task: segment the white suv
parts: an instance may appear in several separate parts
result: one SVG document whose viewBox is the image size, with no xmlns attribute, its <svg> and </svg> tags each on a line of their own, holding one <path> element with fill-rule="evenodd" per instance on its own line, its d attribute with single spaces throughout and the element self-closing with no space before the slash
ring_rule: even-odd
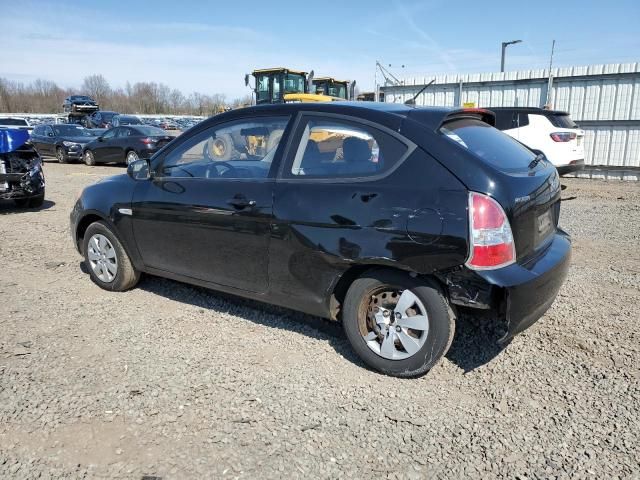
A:
<svg viewBox="0 0 640 480">
<path fill-rule="evenodd" d="M 551 163 L 555 165 L 560 175 L 584 169 L 584 131 L 575 124 L 567 112 L 558 111 L 529 107 L 489 107 L 496 115 L 496 127 L 524 144 L 533 150 L 543 153 Z"/>
</svg>

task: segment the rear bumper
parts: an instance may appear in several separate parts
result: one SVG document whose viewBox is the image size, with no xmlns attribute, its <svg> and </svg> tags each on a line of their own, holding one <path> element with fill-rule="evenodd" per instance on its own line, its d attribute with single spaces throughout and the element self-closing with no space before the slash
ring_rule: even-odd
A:
<svg viewBox="0 0 640 480">
<path fill-rule="evenodd" d="M 550 243 L 541 254 L 524 264 L 514 264 L 507 267 L 492 271 L 480 271 L 476 273 L 492 286 L 500 288 L 505 292 L 507 331 L 500 341 L 506 342 L 532 325 L 550 308 L 567 276 L 571 257 L 571 241 L 569 235 L 559 229 Z"/>
<path fill-rule="evenodd" d="M 579 171 L 584 169 L 585 165 L 584 159 L 572 160 L 568 165 L 557 166 L 558 173 L 561 175 L 574 172 Z"/>
</svg>

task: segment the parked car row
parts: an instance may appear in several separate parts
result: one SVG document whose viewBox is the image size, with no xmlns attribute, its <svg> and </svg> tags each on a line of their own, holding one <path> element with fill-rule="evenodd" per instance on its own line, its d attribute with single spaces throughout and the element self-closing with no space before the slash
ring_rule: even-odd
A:
<svg viewBox="0 0 640 480">
<path fill-rule="evenodd" d="M 38 125 L 34 130 L 31 136 L 31 142 L 42 157 L 54 157 L 61 163 L 66 163 L 73 160 L 82 160 L 88 165 L 94 165 L 98 163 L 129 163 L 140 158 L 149 158 L 159 149 L 174 138 L 168 135 L 161 129 L 144 125 L 123 125 L 106 130 L 102 129 L 87 129 L 79 125 L 67 124 L 55 124 L 51 125 Z"/>
</svg>

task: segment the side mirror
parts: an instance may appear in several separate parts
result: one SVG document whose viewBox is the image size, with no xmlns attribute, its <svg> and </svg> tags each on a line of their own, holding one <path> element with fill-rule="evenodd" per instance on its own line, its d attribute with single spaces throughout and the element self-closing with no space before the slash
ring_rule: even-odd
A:
<svg viewBox="0 0 640 480">
<path fill-rule="evenodd" d="M 245 86 L 249 87 L 249 74 L 245 74 L 244 80 L 245 82 Z"/>
<path fill-rule="evenodd" d="M 98 142 L 102 142 L 104 140 L 102 136 L 99 136 L 97 139 Z"/>
<path fill-rule="evenodd" d="M 147 180 L 151 178 L 149 161 L 144 159 L 140 159 L 130 163 L 127 168 L 127 173 L 132 179 L 137 180 Z"/>
</svg>

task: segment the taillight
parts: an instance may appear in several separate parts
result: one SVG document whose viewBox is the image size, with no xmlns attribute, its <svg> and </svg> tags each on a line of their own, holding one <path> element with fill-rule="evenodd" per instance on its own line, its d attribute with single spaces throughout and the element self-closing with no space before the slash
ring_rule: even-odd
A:
<svg viewBox="0 0 640 480">
<path fill-rule="evenodd" d="M 148 145 L 154 143 L 155 143 L 156 140 L 152 138 L 148 137 L 144 138 L 143 137 L 140 141 L 145 144 Z"/>
<path fill-rule="evenodd" d="M 550 134 L 550 136 L 554 142 L 568 142 L 576 138 L 577 134 L 573 132 L 555 132 Z"/>
<path fill-rule="evenodd" d="M 506 215 L 500 204 L 489 196 L 470 191 L 469 199 L 470 245 L 471 243 L 470 256 L 466 263 L 467 267 L 478 270 L 499 268 L 515 262 L 516 257 L 515 246 L 510 225 Z"/>
</svg>

